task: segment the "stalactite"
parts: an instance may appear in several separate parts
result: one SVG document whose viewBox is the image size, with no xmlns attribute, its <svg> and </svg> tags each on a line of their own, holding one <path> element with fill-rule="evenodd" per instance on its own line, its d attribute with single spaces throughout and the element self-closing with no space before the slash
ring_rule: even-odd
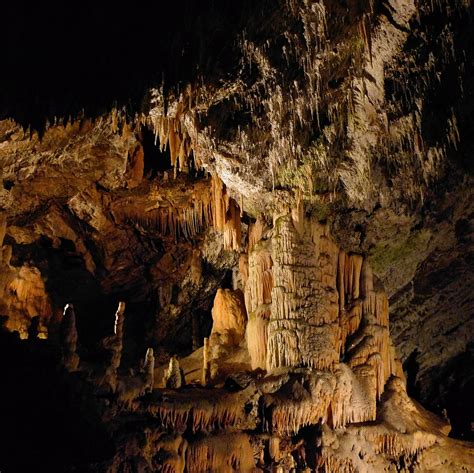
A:
<svg viewBox="0 0 474 473">
<path fill-rule="evenodd" d="M 227 193 L 225 186 L 218 176 L 213 175 L 212 180 L 212 195 L 213 204 L 212 208 L 213 216 L 213 225 L 215 229 L 224 233 L 224 249 L 239 251 L 241 244 L 241 226 L 240 209 L 237 203 Z"/>
<path fill-rule="evenodd" d="M 353 462 L 349 459 L 342 459 L 332 455 L 322 454 L 324 455 L 319 456 L 317 460 L 318 471 L 330 472 L 345 473 L 357 473 L 359 470 L 354 466 Z"/>
<path fill-rule="evenodd" d="M 169 134 L 168 141 L 170 153 L 171 160 L 171 164 L 175 169 L 177 166 L 177 158 L 179 143 L 179 138 L 176 132 L 175 127 L 174 121 L 172 120 L 169 127 Z"/>
<path fill-rule="evenodd" d="M 2 255 L 2 259 L 0 273 L 0 296 L 4 309 L 8 315 L 7 327 L 11 330 L 17 330 L 22 338 L 27 338 L 28 334 L 28 329 L 32 317 L 39 316 L 43 337 L 46 333 L 46 329 L 42 325 L 50 319 L 52 311 L 50 300 L 46 292 L 46 288 L 40 272 L 36 267 L 26 264 L 18 268 L 9 265 L 12 253 L 12 248 L 9 244 L 0 249 Z"/>
<path fill-rule="evenodd" d="M 361 273 L 361 292 L 364 297 L 368 297 L 373 289 L 373 276 L 372 269 L 369 263 L 365 260 L 363 263 Z"/>
<path fill-rule="evenodd" d="M 248 436 L 244 434 L 228 434 L 221 436 L 213 436 L 197 442 L 191 443 L 187 451 L 186 462 L 186 468 L 189 473 L 198 473 L 206 471 L 218 471 L 227 472 L 238 471 L 244 473 L 250 473 L 255 471 L 254 453 Z"/>
<path fill-rule="evenodd" d="M 0 249 L 2 248 L 4 240 L 6 234 L 7 226 L 7 219 L 5 214 L 1 213 L 0 214 Z"/>
<path fill-rule="evenodd" d="M 242 253 L 239 257 L 239 272 L 242 283 L 244 287 L 246 286 L 249 275 L 249 265 L 248 256 L 246 253 Z M 246 305 L 248 311 L 250 310 L 248 306 Z"/>
<path fill-rule="evenodd" d="M 173 290 L 173 284 L 169 281 L 164 281 L 164 282 L 158 289 L 158 300 L 161 308 L 168 306 L 171 302 Z"/>
<path fill-rule="evenodd" d="M 158 440 L 151 434 L 146 437 L 152 437 L 148 439 L 147 444 L 144 450 L 151 452 L 150 456 L 157 456 L 162 459 L 162 463 L 160 471 L 163 473 L 184 473 L 186 466 L 186 455 L 189 445 L 186 439 L 185 439 L 180 435 L 173 434 L 169 435 L 160 435 L 159 440 Z"/>
<path fill-rule="evenodd" d="M 266 228 L 266 224 L 262 217 L 258 217 L 256 221 L 249 226 L 248 237 L 248 254 L 250 254 L 255 246 L 262 238 L 264 232 Z"/>
<path fill-rule="evenodd" d="M 72 304 L 67 304 L 64 309 L 62 321 L 61 320 L 60 334 L 62 358 L 62 363 L 66 370 L 70 371 L 77 371 L 80 361 L 80 359 L 76 351 L 77 349 L 77 344 L 78 336 L 76 326 L 76 318 L 73 305 Z"/>
<path fill-rule="evenodd" d="M 269 440 L 268 445 L 270 458 L 274 461 L 278 462 L 280 459 L 280 438 L 276 436 L 272 436 Z"/>
<path fill-rule="evenodd" d="M 240 250 L 242 236 L 241 235 L 241 225 L 240 210 L 237 203 L 232 199 L 230 199 L 226 216 L 226 220 L 224 228 L 224 248 L 227 249 L 236 251 Z"/>
<path fill-rule="evenodd" d="M 349 302 L 356 300 L 360 297 L 360 287 L 361 273 L 363 261 L 363 257 L 355 254 L 349 255 L 344 252 L 345 251 L 339 250 L 338 269 L 338 274 L 337 278 L 338 282 L 339 300 L 340 310 L 343 310 Z"/>
<path fill-rule="evenodd" d="M 223 231 L 225 225 L 228 202 L 224 193 L 224 183 L 216 176 L 212 176 L 212 185 L 213 205 L 212 209 L 213 213 L 213 225 L 216 230 Z"/>
<path fill-rule="evenodd" d="M 124 212 L 116 212 L 119 219 L 125 222 L 138 224 L 144 228 L 155 230 L 163 236 L 171 236 L 176 240 L 180 238 L 191 239 L 201 233 L 209 225 L 210 207 L 210 202 L 195 202 L 192 206 L 186 209 L 173 207 L 164 207 L 146 212 L 136 209 L 131 209 Z"/>
<path fill-rule="evenodd" d="M 239 426 L 248 425 L 250 417 L 245 407 L 249 400 L 249 391 L 243 391 L 232 393 L 217 389 L 212 391 L 212 395 L 208 395 L 210 391 L 201 389 L 193 395 L 188 391 L 174 391 L 172 399 L 168 393 L 165 401 L 153 403 L 147 403 L 142 406 L 142 412 L 155 417 L 163 429 L 172 429 L 177 432 L 209 433 L 218 430 L 222 431 L 235 429 Z"/>
<path fill-rule="evenodd" d="M 293 380 L 291 384 L 291 389 L 271 395 L 267 395 L 264 400 L 266 407 L 271 413 L 271 418 L 268 426 L 271 433 L 281 435 L 293 435 L 299 432 L 302 427 L 309 425 L 314 425 L 327 422 L 334 391 L 334 377 L 312 373 L 300 380 Z"/>
</svg>

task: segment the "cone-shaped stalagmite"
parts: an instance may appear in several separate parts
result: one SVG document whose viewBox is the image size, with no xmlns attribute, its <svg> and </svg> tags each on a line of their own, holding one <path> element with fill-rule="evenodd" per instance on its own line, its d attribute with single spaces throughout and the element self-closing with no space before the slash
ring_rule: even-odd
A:
<svg viewBox="0 0 474 473">
<path fill-rule="evenodd" d="M 153 390 L 154 382 L 154 376 L 155 360 L 153 348 L 148 348 L 146 353 L 144 365 L 144 373 L 145 391 L 150 392 Z"/>
<path fill-rule="evenodd" d="M 120 301 L 115 315 L 114 328 L 114 334 L 103 341 L 104 347 L 110 352 L 110 362 L 106 369 L 104 380 L 114 391 L 116 389 L 117 381 L 117 372 L 120 366 L 123 347 L 123 329 L 125 309 L 125 303 Z"/>
<path fill-rule="evenodd" d="M 168 368 L 165 372 L 163 382 L 164 386 L 168 388 L 174 389 L 178 389 L 182 387 L 185 383 L 184 375 L 180 367 L 178 359 L 176 355 L 171 357 L 169 363 Z"/>
<path fill-rule="evenodd" d="M 244 339 L 247 319 L 242 291 L 238 290 L 234 291 L 229 289 L 218 289 L 214 301 L 212 312 L 213 325 L 209 341 L 211 379 L 215 379 L 219 372 L 223 361 L 232 351 L 238 348 Z"/>
</svg>

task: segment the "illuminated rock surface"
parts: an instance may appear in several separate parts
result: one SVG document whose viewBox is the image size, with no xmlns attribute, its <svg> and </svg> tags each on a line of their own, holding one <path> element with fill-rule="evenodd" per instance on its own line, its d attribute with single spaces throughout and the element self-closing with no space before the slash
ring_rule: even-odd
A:
<svg viewBox="0 0 474 473">
<path fill-rule="evenodd" d="M 474 472 L 474 359 L 473 242 L 474 64 L 473 12 L 470 0 L 361 2 L 270 0 L 236 2 L 207 0 L 145 9 L 78 9 L 75 18 L 40 8 L 21 14 L 7 6 L 0 98 L 0 367 L 1 471 L 182 472 L 272 471 L 365 472 Z M 25 54 L 44 35 L 45 44 L 65 43 L 55 53 Z"/>
</svg>

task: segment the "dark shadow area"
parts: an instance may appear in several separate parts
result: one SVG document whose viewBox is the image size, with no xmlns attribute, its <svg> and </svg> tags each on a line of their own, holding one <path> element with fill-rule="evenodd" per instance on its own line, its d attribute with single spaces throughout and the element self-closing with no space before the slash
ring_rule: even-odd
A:
<svg viewBox="0 0 474 473">
<path fill-rule="evenodd" d="M 141 133 L 141 141 L 144 153 L 144 176 L 148 179 L 154 179 L 165 172 L 172 173 L 173 169 L 171 162 L 169 147 L 162 151 L 161 152 L 159 140 L 150 129 L 144 128 Z"/>
<path fill-rule="evenodd" d="M 451 437 L 474 442 L 474 343 L 469 343 L 464 352 L 452 359 L 444 366 L 431 371 L 426 375 L 431 381 L 431 389 L 427 392 L 425 405 L 429 409 L 440 414 L 444 411 L 452 426 L 450 434 Z"/>
<path fill-rule="evenodd" d="M 141 110 L 147 90 L 152 86 L 177 87 L 195 79 L 211 69 L 215 81 L 237 68 L 232 52 L 236 39 L 251 19 L 264 16 L 266 0 L 245 0 L 238 2 L 227 0 L 186 0 L 182 2 L 139 2 L 127 7 L 91 2 L 69 5 L 10 3 L 3 4 L 0 25 L 0 39 L 2 46 L 2 74 L 0 78 L 0 118 L 11 117 L 26 126 L 30 125 L 39 130 L 43 129 L 47 120 L 68 118 L 84 112 L 86 116 L 95 117 L 107 111 L 115 104 L 128 110 L 131 116 Z"/>
<path fill-rule="evenodd" d="M 96 407 L 92 402 L 91 389 L 78 375 L 66 375 L 57 368 L 58 352 L 49 340 L 19 340 L 15 333 L 9 333 L 0 328 L 0 372 L 2 383 L 0 391 L 0 470 L 4 473 L 33 472 L 48 472 L 87 471 L 87 465 L 105 460 L 114 454 L 114 445 L 101 423 Z"/>
<path fill-rule="evenodd" d="M 407 381 L 407 392 L 410 397 L 419 398 L 420 391 L 417 382 L 417 377 L 419 369 L 419 363 L 417 359 L 420 354 L 419 350 L 415 349 L 408 357 L 403 364 L 403 369 L 406 375 Z"/>
<path fill-rule="evenodd" d="M 77 253 L 73 242 L 61 238 L 59 247 L 53 247 L 52 241 L 47 238 L 41 238 L 38 242 L 27 245 L 15 245 L 15 249 L 12 264 L 18 266 L 31 260 L 46 278 L 46 291 L 50 295 L 54 307 L 61 308 L 68 303 L 72 303 L 78 316 L 77 323 L 80 344 L 86 346 L 92 346 L 109 333 L 110 329 L 113 325 L 114 316 L 118 301 L 115 297 L 104 294 L 99 281 L 85 266 L 83 257 Z"/>
</svg>

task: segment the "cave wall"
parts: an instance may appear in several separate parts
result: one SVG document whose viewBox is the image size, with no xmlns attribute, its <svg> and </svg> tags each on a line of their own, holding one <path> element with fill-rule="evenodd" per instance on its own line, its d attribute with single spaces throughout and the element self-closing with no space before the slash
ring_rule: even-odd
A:
<svg viewBox="0 0 474 473">
<path fill-rule="evenodd" d="M 303 365 L 326 370 L 337 358 L 326 358 L 325 346 L 341 343 L 337 331 L 341 281 L 334 282 L 341 265 L 357 268 L 363 257 L 386 292 L 390 304 L 391 336 L 407 376 L 408 394 L 439 414 L 448 414 L 456 437 L 472 439 L 472 377 L 473 302 L 472 297 L 472 155 L 473 69 L 472 6 L 470 1 L 280 2 L 208 2 L 150 9 L 148 16 L 134 10 L 131 18 L 99 8 L 92 13 L 90 35 L 79 45 L 74 25 L 60 47 L 28 60 L 21 59 L 42 29 L 40 20 L 12 21 L 4 32 L 7 53 L 0 97 L 0 312 L 8 329 L 26 337 L 36 315 L 41 338 L 56 331 L 65 303 L 74 303 L 83 353 L 96 350 L 101 338 L 110 333 L 116 303 L 127 300 L 124 366 L 134 366 L 152 346 L 158 363 L 167 363 L 170 354 L 187 355 L 211 335 L 211 309 L 218 287 L 243 290 L 248 318 L 246 338 L 251 369 L 295 368 Z M 64 32 L 63 11 L 56 11 L 45 38 Z M 326 228 L 324 235 L 309 234 L 309 219 Z M 128 51 L 135 61 L 123 71 L 123 58 Z M 38 70 L 38 81 L 31 80 L 29 70 Z M 333 326 L 330 336 L 320 325 Z M 327 248 L 314 248 L 327 238 Z M 299 347 L 290 356 L 285 347 Z M 142 46 L 130 49 L 138 37 Z M 7 13 L 19 19 L 12 6 Z M 46 19 L 48 9 L 36 13 Z M 69 61 L 71 50 L 80 52 Z"/>
</svg>

